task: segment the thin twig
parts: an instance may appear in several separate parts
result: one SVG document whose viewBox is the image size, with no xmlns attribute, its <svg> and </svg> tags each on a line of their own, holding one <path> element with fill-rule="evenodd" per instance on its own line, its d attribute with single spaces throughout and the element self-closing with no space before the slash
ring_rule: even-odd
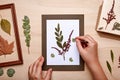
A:
<svg viewBox="0 0 120 80">
<path fill-rule="evenodd" d="M 0 21 L 2 19 L 2 15 L 0 13 L 0 19 L 1 17 Z"/>
<path fill-rule="evenodd" d="M 30 54 L 30 50 L 28 46 L 28 54 Z"/>
</svg>

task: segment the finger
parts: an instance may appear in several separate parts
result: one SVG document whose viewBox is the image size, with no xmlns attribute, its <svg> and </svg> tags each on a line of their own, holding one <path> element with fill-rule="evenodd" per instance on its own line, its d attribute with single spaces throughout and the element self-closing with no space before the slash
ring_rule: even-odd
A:
<svg viewBox="0 0 120 80">
<path fill-rule="evenodd" d="M 39 62 L 39 59 L 40 61 L 42 57 L 40 57 L 33 63 L 31 72 L 34 73 L 38 72 L 37 71 L 36 68 Z"/>
<path fill-rule="evenodd" d="M 28 69 L 28 76 L 29 80 L 32 80 L 32 77 L 34 73 L 32 72 L 33 64 L 31 64 Z"/>
<path fill-rule="evenodd" d="M 86 36 L 80 36 L 75 38 L 79 40 L 84 40 L 89 42 L 89 43 L 93 42 Z"/>
<path fill-rule="evenodd" d="M 90 35 L 86 35 L 86 37 L 88 37 L 92 42 L 96 42 Z"/>
<path fill-rule="evenodd" d="M 44 60 L 44 58 L 42 56 L 39 60 L 37 65 L 36 66 L 36 72 L 38 72 L 38 76 L 39 74 L 42 79 L 42 67 Z"/>
<path fill-rule="evenodd" d="M 76 39 L 76 45 L 79 51 L 82 51 L 83 49 L 83 48 L 79 39 Z"/>
<path fill-rule="evenodd" d="M 35 62 L 37 62 L 36 66 L 37 68 L 43 66 L 39 63 L 43 63 L 43 57 L 41 57 L 43 56 L 39 57 L 37 61 Z"/>
<path fill-rule="evenodd" d="M 29 80 L 31 79 L 31 64 L 28 69 L 28 76 Z"/>
<path fill-rule="evenodd" d="M 40 61 L 39 62 L 39 66 L 41 66 L 41 68 L 44 62 L 44 57 L 41 57 Z"/>
<path fill-rule="evenodd" d="M 45 80 L 51 80 L 52 74 L 52 68 L 50 68 L 47 72 L 45 78 Z"/>
</svg>

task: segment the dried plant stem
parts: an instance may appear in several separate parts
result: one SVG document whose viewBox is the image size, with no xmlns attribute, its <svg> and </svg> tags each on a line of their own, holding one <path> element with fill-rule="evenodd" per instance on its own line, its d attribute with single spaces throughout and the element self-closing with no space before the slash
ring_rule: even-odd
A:
<svg viewBox="0 0 120 80">
<path fill-rule="evenodd" d="M 65 61 L 65 53 L 63 53 L 63 58 Z"/>
<path fill-rule="evenodd" d="M 107 23 L 105 29 L 106 29 L 108 25 Z"/>
<path fill-rule="evenodd" d="M 0 17 L 2 20 L 2 15 L 0 13 Z"/>
<path fill-rule="evenodd" d="M 28 54 L 30 54 L 30 50 L 28 46 Z"/>
</svg>

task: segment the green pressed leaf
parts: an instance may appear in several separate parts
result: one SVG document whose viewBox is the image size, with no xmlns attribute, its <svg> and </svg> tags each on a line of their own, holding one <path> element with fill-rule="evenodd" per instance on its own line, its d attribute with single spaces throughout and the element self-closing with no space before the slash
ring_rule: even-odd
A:
<svg viewBox="0 0 120 80">
<path fill-rule="evenodd" d="M 51 56 L 53 58 L 56 56 L 52 53 Z"/>
<path fill-rule="evenodd" d="M 63 40 L 63 34 L 60 39 L 61 43 Z"/>
<path fill-rule="evenodd" d="M 26 26 L 22 25 L 23 29 L 26 29 Z"/>
<path fill-rule="evenodd" d="M 62 42 L 61 41 L 59 37 L 56 37 L 56 39 L 58 42 Z"/>
<path fill-rule="evenodd" d="M 66 42 L 64 42 L 63 45 L 64 48 L 66 46 Z"/>
<path fill-rule="evenodd" d="M 99 30 L 102 30 L 103 28 L 104 27 L 100 27 Z"/>
<path fill-rule="evenodd" d="M 75 38 L 72 38 L 72 42 L 75 42 Z"/>
<path fill-rule="evenodd" d="M 24 30 L 24 34 L 25 36 L 29 34 L 26 30 Z"/>
<path fill-rule="evenodd" d="M 72 57 L 68 59 L 70 60 L 68 61 L 73 62 L 73 58 Z"/>
<path fill-rule="evenodd" d="M 115 22 L 113 26 L 112 30 L 120 30 L 120 23 L 116 22 Z"/>
<path fill-rule="evenodd" d="M 27 17 L 29 16 L 24 16 L 23 22 L 26 22 L 24 23 L 29 24 L 30 22 L 29 18 Z"/>
<path fill-rule="evenodd" d="M 30 41 L 26 43 L 26 46 L 29 47 L 30 47 L 30 44 L 29 43 Z"/>
<path fill-rule="evenodd" d="M 25 41 L 26 43 L 27 48 L 28 47 L 30 47 L 30 42 L 31 38 L 30 31 L 31 26 L 30 25 L 30 20 L 28 16 L 24 16 L 24 19 L 21 21 L 23 21 L 23 25 L 22 26 L 24 30 L 24 32 L 23 32 L 25 37 L 26 37 Z M 28 49 L 28 54 L 29 52 L 29 48 Z"/>
<path fill-rule="evenodd" d="M 110 51 L 111 55 L 111 59 L 113 63 L 114 61 L 114 54 L 112 50 Z"/>
<path fill-rule="evenodd" d="M 29 34 L 30 32 L 30 30 L 24 30 L 24 34 L 25 36 Z"/>
<path fill-rule="evenodd" d="M 60 31 L 60 26 L 59 22 L 57 26 L 58 32 Z"/>
<path fill-rule="evenodd" d="M 0 75 L 1 77 L 4 73 L 3 69 L 1 67 L 0 69 Z"/>
<path fill-rule="evenodd" d="M 55 28 L 56 32 L 58 32 L 58 30 L 59 29 Z"/>
<path fill-rule="evenodd" d="M 8 77 L 13 77 L 14 73 L 15 75 L 15 70 L 11 68 L 7 70 L 7 73 Z"/>
<path fill-rule="evenodd" d="M 5 32 L 10 35 L 11 27 L 11 25 L 9 21 L 5 19 L 1 19 L 1 29 Z"/>
<path fill-rule="evenodd" d="M 61 43 L 57 41 L 57 43 L 58 47 L 62 48 L 62 44 Z"/>
<path fill-rule="evenodd" d="M 60 35 L 62 35 L 62 31 L 60 31 Z"/>
<path fill-rule="evenodd" d="M 107 67 L 110 73 L 112 73 L 112 69 L 108 61 L 106 61 Z"/>
<path fill-rule="evenodd" d="M 63 36 L 59 37 L 56 37 L 56 39 L 58 42 L 62 42 L 63 38 Z"/>
<path fill-rule="evenodd" d="M 30 41 L 29 37 L 28 39 L 27 37 L 25 40 L 26 43 L 29 43 Z"/>
<path fill-rule="evenodd" d="M 31 40 L 31 37 L 29 33 L 27 36 L 26 34 L 26 39 Z"/>
<path fill-rule="evenodd" d="M 23 25 L 24 26 L 25 26 L 24 30 L 25 28 L 26 30 L 26 25 L 28 25 L 28 24 L 24 22 Z"/>
<path fill-rule="evenodd" d="M 58 38 L 59 36 L 59 35 L 56 31 L 55 34 Z"/>
<path fill-rule="evenodd" d="M 29 24 L 27 25 L 23 25 L 23 29 L 30 30 L 30 25 Z"/>
</svg>

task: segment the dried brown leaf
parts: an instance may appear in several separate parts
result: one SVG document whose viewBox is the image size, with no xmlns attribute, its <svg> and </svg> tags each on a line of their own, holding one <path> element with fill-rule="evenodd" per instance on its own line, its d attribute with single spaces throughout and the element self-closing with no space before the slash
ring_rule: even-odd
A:
<svg viewBox="0 0 120 80">
<path fill-rule="evenodd" d="M 6 40 L 0 36 L 0 55 L 5 55 L 13 53 L 14 43 L 15 42 L 11 42 L 10 45 L 7 40 Z"/>
</svg>

